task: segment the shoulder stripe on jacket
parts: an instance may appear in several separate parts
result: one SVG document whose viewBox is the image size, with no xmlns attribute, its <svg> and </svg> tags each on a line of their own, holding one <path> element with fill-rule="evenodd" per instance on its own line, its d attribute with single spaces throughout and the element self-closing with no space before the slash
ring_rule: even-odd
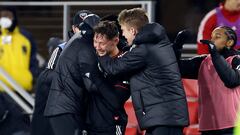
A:
<svg viewBox="0 0 240 135">
<path fill-rule="evenodd" d="M 53 52 L 50 59 L 49 60 L 48 64 L 46 68 L 51 69 L 55 68 L 53 66 L 55 63 L 56 58 L 59 51 L 59 50 L 58 46 Z"/>
</svg>

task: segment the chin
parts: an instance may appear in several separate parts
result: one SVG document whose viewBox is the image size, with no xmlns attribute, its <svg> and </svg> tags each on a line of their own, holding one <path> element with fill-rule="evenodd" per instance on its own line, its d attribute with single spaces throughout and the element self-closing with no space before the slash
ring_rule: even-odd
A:
<svg viewBox="0 0 240 135">
<path fill-rule="evenodd" d="M 132 42 L 128 42 L 128 46 L 131 46 L 132 44 Z"/>
</svg>

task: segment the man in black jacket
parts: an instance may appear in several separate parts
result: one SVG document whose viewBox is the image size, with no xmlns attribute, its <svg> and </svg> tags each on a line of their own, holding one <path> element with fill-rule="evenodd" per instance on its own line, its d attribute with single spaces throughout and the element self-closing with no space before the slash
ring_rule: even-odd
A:
<svg viewBox="0 0 240 135">
<path fill-rule="evenodd" d="M 120 78 L 102 78 L 101 80 L 91 81 L 95 82 L 97 89 L 98 87 L 98 92 L 92 92 L 89 96 L 89 108 L 87 118 L 88 131 L 89 135 L 124 135 L 127 122 L 127 115 L 124 108 L 124 104 L 129 99 L 130 93 L 128 81 Z M 106 50 L 111 56 L 116 58 L 121 55 L 121 51 L 116 47 L 123 42 L 119 42 L 119 32 L 117 27 L 113 22 L 107 21 L 103 21 L 94 27 L 94 46 L 97 53 L 101 53 L 101 52 Z M 97 77 L 93 77 L 89 79 L 93 79 Z"/>
<path fill-rule="evenodd" d="M 119 22 L 123 31 L 123 36 L 125 36 L 131 49 L 119 58 L 113 59 L 103 53 L 100 55 L 104 56 L 99 58 L 102 67 L 108 75 L 133 74 L 130 78 L 130 84 L 131 94 L 135 112 L 141 129 L 146 129 L 146 135 L 182 135 L 182 129 L 189 124 L 186 98 L 183 88 L 176 58 L 174 52 L 163 27 L 156 23 L 149 23 L 148 18 L 144 10 L 137 8 L 127 10 L 123 10 L 119 15 Z"/>
<path fill-rule="evenodd" d="M 93 37 L 93 32 L 92 28 L 98 23 L 100 19 L 97 15 L 93 14 L 89 11 L 78 11 L 74 17 L 74 24 L 72 28 L 75 34 L 72 37 L 66 44 L 63 51 L 60 56 L 57 64 L 55 70 L 55 74 L 52 82 L 44 115 L 49 117 L 51 125 L 55 134 L 58 135 L 71 135 L 86 134 L 86 127 L 85 121 L 88 102 L 87 103 L 88 94 L 84 84 L 83 77 L 85 75 L 90 75 L 89 73 L 97 67 L 96 55 L 94 50 L 92 41 Z"/>
</svg>

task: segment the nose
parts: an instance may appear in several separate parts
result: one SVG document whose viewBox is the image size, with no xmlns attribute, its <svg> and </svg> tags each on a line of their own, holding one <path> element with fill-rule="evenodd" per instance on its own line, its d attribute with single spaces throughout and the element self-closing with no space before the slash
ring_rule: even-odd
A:
<svg viewBox="0 0 240 135">
<path fill-rule="evenodd" d="M 96 50 L 100 50 L 100 45 L 98 43 L 94 43 L 94 46 Z"/>
</svg>

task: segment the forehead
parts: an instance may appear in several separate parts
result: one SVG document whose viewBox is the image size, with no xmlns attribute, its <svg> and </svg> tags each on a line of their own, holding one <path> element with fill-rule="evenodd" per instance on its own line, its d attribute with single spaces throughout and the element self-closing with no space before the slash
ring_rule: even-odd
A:
<svg viewBox="0 0 240 135">
<path fill-rule="evenodd" d="M 223 28 L 218 28 L 214 29 L 215 30 L 211 33 L 213 34 L 216 34 L 225 35 L 226 30 Z"/>
<path fill-rule="evenodd" d="M 8 17 L 12 17 L 13 15 L 14 14 L 10 11 L 6 10 L 2 10 L 1 12 L 0 10 L 0 16 Z"/>
<path fill-rule="evenodd" d="M 97 40 L 107 40 L 106 35 L 105 34 L 95 33 L 94 35 L 94 39 Z"/>
<path fill-rule="evenodd" d="M 129 26 L 126 24 L 121 24 L 121 29 L 128 29 Z"/>
</svg>

